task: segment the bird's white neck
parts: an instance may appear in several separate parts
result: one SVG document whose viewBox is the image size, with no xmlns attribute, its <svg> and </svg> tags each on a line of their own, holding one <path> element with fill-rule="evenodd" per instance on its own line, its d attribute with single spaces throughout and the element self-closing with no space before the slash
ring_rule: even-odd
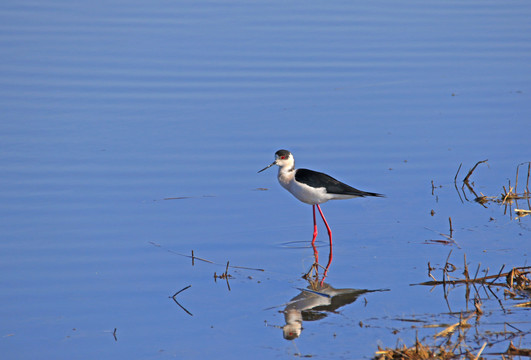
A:
<svg viewBox="0 0 531 360">
<path fill-rule="evenodd" d="M 295 171 L 294 164 L 291 164 L 291 166 L 284 166 L 279 168 L 278 175 L 278 180 L 279 182 L 284 188 L 288 188 L 289 184 L 293 181 L 295 175 Z"/>
</svg>

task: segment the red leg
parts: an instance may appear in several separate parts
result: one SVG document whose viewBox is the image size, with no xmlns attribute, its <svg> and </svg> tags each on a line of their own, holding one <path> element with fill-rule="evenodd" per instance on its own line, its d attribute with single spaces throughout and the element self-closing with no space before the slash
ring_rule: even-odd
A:
<svg viewBox="0 0 531 360">
<path fill-rule="evenodd" d="M 324 277 L 325 279 L 333 257 L 332 242 L 332 232 L 320 207 L 317 203 L 316 205 L 324 222 L 328 232 L 329 238 L 329 247 L 330 245 L 329 253 L 329 257 L 327 266 L 326 266 L 322 282 L 324 282 Z"/>
<path fill-rule="evenodd" d="M 317 249 L 315 245 L 315 241 L 318 233 L 316 221 L 315 209 L 315 205 L 312 205 L 313 213 L 313 219 L 314 229 L 312 242 L 312 246 L 314 251 L 315 263 L 318 263 L 318 253 Z"/>
</svg>

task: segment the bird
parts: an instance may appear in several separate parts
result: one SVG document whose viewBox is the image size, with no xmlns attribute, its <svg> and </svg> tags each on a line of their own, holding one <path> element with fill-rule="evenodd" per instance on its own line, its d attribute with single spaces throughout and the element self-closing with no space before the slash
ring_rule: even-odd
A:
<svg viewBox="0 0 531 360">
<path fill-rule="evenodd" d="M 362 191 L 348 185 L 324 173 L 302 168 L 299 169 L 295 168 L 295 161 L 292 153 L 287 150 L 278 150 L 275 154 L 275 160 L 269 165 L 257 172 L 259 173 L 275 165 L 279 166 L 278 177 L 279 184 L 283 187 L 299 200 L 304 203 L 312 205 L 313 211 L 313 221 L 314 229 L 312 241 L 312 245 L 316 262 L 318 264 L 318 253 L 315 245 L 315 241 L 318 233 L 317 229 L 315 208 L 317 208 L 324 223 L 328 231 L 330 247 L 329 260 L 325 274 L 332 260 L 332 232 L 322 211 L 320 205 L 330 200 L 350 199 L 360 197 L 384 197 L 384 195 L 378 193 Z"/>
</svg>

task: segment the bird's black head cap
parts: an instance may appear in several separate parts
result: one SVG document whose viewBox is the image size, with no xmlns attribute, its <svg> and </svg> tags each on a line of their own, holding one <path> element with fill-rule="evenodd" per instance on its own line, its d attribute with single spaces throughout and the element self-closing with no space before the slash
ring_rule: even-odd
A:
<svg viewBox="0 0 531 360">
<path fill-rule="evenodd" d="M 286 150 L 279 150 L 275 153 L 276 157 L 277 157 L 281 159 L 285 159 L 289 157 L 291 153 L 290 151 Z"/>
</svg>

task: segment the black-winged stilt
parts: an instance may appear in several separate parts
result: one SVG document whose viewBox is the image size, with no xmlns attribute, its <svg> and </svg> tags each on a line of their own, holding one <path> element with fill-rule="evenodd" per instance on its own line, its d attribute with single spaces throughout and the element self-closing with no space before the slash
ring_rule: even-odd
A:
<svg viewBox="0 0 531 360">
<path fill-rule="evenodd" d="M 317 235 L 317 228 L 315 212 L 315 207 L 317 207 L 327 229 L 330 243 L 330 251 L 328 268 L 332 258 L 332 232 L 319 205 L 330 200 L 347 199 L 370 196 L 377 197 L 382 197 L 382 194 L 362 191 L 352 187 L 337 180 L 326 174 L 306 169 L 296 169 L 294 158 L 291 152 L 287 150 L 278 150 L 275 154 L 275 161 L 263 169 L 257 172 L 261 172 L 275 165 L 279 165 L 278 180 L 281 185 L 298 199 L 303 202 L 312 205 L 313 211 L 313 219 L 314 229 L 312 242 L 316 263 L 318 263 L 318 253 L 315 246 L 315 242 Z"/>
</svg>

